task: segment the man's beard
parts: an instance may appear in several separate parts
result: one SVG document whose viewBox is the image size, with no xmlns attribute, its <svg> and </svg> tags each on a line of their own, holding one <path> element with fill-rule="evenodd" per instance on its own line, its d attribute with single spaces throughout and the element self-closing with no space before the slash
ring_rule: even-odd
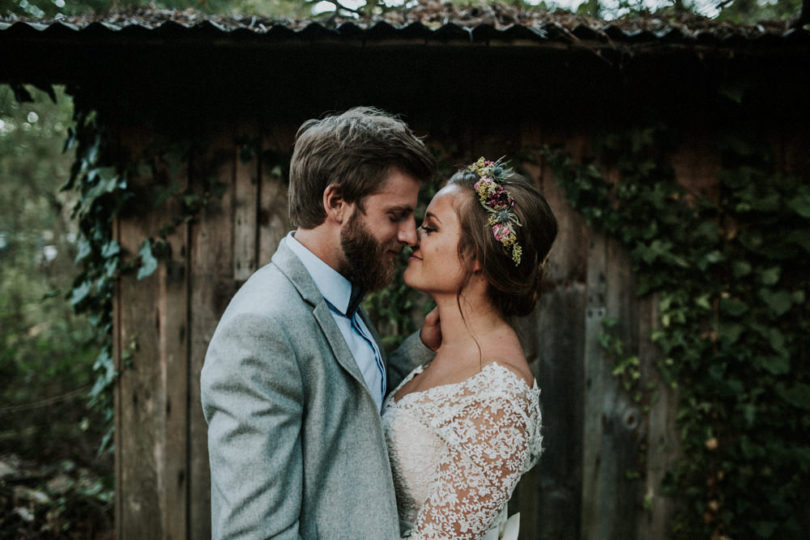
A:
<svg viewBox="0 0 810 540">
<path fill-rule="evenodd" d="M 341 245 L 346 261 L 338 271 L 345 276 L 354 284 L 361 287 L 364 291 L 369 292 L 381 289 L 389 283 L 395 271 L 395 259 L 390 258 L 387 251 L 399 248 L 399 242 L 395 240 L 395 245 L 380 243 L 365 227 L 359 218 L 361 212 L 356 209 L 341 233 Z"/>
</svg>

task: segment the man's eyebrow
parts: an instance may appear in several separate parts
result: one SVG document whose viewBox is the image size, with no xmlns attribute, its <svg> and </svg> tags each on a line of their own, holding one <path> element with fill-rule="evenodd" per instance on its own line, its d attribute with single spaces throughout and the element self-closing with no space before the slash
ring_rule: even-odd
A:
<svg viewBox="0 0 810 540">
<path fill-rule="evenodd" d="M 385 211 L 390 212 L 408 214 L 413 213 L 413 208 L 409 205 L 400 205 L 398 206 L 394 206 L 390 207 Z"/>
</svg>

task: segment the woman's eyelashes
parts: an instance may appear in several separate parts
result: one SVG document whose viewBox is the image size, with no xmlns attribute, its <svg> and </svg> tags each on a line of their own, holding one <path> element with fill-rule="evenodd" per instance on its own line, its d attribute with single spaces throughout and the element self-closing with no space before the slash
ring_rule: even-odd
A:
<svg viewBox="0 0 810 540">
<path fill-rule="evenodd" d="M 437 229 L 427 224 L 421 224 L 420 229 L 427 235 L 428 235 L 433 232 L 436 232 Z"/>
</svg>

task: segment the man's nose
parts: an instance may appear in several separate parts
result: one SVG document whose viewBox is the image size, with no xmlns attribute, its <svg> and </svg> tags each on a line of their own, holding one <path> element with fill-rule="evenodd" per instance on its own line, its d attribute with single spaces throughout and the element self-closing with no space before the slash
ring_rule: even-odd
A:
<svg viewBox="0 0 810 540">
<path fill-rule="evenodd" d="M 414 247 L 418 241 L 416 228 L 414 219 L 406 219 L 401 222 L 398 234 L 398 240 L 402 243 L 406 244 L 411 247 Z"/>
</svg>

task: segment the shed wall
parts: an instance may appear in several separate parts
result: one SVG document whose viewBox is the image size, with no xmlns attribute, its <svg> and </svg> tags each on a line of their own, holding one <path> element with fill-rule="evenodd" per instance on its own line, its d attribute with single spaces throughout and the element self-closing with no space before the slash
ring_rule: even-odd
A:
<svg viewBox="0 0 810 540">
<path fill-rule="evenodd" d="M 285 153 L 290 151 L 297 123 L 210 127 L 210 144 L 191 154 L 173 178 L 180 186 L 198 186 L 212 174 L 227 186 L 223 197 L 204 210 L 197 220 L 179 225 L 168 237 L 172 256 L 153 275 L 139 282 L 132 275 L 121 279 L 115 303 L 115 349 L 120 378 L 116 393 L 116 517 L 118 538 L 206 539 L 210 537 L 209 482 L 205 424 L 200 406 L 199 377 L 209 339 L 231 296 L 256 268 L 267 263 L 279 240 L 287 231 L 286 182 L 256 154 L 243 160 L 237 140 L 247 137 L 260 142 L 261 150 Z M 660 481 L 679 450 L 674 422 L 677 396 L 666 388 L 646 415 L 619 386 L 599 342 L 603 317 L 619 319 L 618 333 L 628 348 L 642 358 L 645 380 L 655 381 L 655 350 L 647 337 L 656 324 L 655 299 L 638 300 L 628 259 L 615 242 L 588 228 L 581 217 L 571 209 L 548 168 L 540 161 L 525 167 L 547 197 L 559 221 L 561 230 L 552 252 L 543 297 L 535 313 L 520 322 L 528 357 L 542 390 L 545 448 L 541 461 L 519 484 L 512 502 L 513 511 L 521 511 L 521 539 L 634 539 L 665 538 L 673 503 L 661 493 Z M 456 148 L 459 165 L 479 155 L 495 156 L 562 140 L 575 157 L 588 154 L 590 141 L 585 133 L 545 132 L 536 124 L 489 126 L 485 136 L 461 126 L 434 126 L 424 120 L 414 128 L 446 148 Z M 147 205 L 132 209 L 115 223 L 117 239 L 129 253 L 136 253 L 145 239 L 157 236 L 163 224 L 180 211 L 175 202 L 156 208 Z M 671 158 L 682 184 L 711 194 L 719 164 L 707 145 L 692 142 L 677 150 Z M 801 138 L 785 136 L 774 141 L 785 161 L 795 165 L 808 159 L 792 145 Z M 150 133 L 121 127 L 123 146 L 136 155 L 145 146 Z M 171 174 L 158 163 L 149 175 L 132 180 L 143 186 L 172 181 Z"/>
</svg>

